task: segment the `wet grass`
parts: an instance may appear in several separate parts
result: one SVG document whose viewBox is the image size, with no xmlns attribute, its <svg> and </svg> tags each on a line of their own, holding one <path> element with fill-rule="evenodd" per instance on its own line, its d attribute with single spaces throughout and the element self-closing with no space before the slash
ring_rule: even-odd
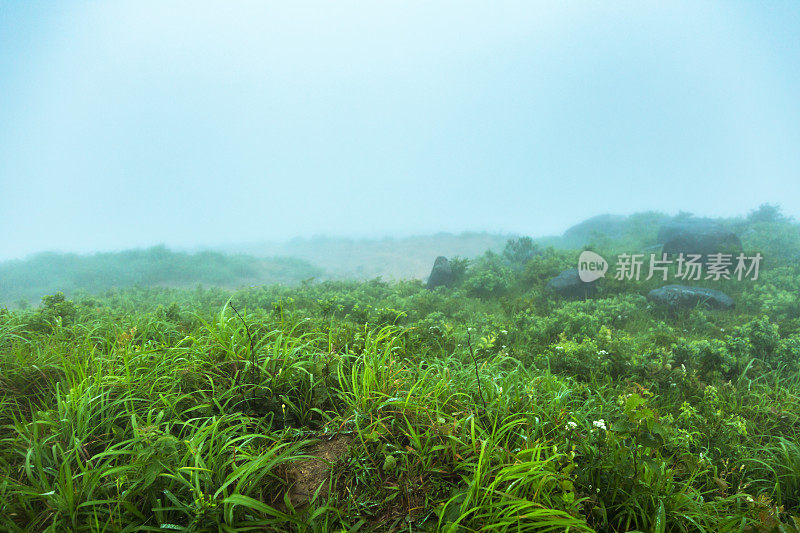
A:
<svg viewBox="0 0 800 533">
<path fill-rule="evenodd" d="M 539 353 L 518 344 L 513 352 L 500 344 L 515 333 L 489 324 L 499 313 L 490 302 L 473 339 L 478 370 L 458 321 L 444 337 L 423 321 L 398 324 L 365 323 L 309 311 L 289 312 L 282 305 L 254 307 L 238 316 L 227 304 L 184 306 L 180 317 L 133 302 L 117 306 L 111 298 L 104 306 L 80 307 L 67 326 L 60 319 L 41 327 L 30 311 L 0 314 L 0 528 L 4 531 L 576 531 L 797 531 L 800 468 L 798 379 L 794 370 L 777 366 L 755 375 L 750 365 L 732 381 L 637 358 L 631 348 L 657 350 L 653 325 L 670 321 L 640 307 L 624 328 L 595 332 L 591 347 L 602 364 L 585 372 L 557 365 L 556 352 L 590 365 L 587 345 L 560 336 Z M 621 379 L 609 365 L 615 356 L 627 360 L 629 377 Z M 684 316 L 672 320 L 672 329 L 709 328 Z"/>
</svg>

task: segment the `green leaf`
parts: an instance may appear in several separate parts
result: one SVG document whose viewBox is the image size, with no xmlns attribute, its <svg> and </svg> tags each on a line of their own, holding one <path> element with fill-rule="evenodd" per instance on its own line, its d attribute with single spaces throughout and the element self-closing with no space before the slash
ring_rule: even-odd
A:
<svg viewBox="0 0 800 533">
<path fill-rule="evenodd" d="M 664 506 L 663 501 L 659 501 L 659 506 L 656 514 L 656 518 L 654 526 L 653 533 L 665 533 L 666 523 L 666 519 L 665 510 Z"/>
</svg>

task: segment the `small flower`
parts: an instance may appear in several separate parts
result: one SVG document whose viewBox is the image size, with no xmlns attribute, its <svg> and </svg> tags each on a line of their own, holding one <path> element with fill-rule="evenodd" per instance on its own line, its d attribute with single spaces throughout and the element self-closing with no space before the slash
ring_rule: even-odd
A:
<svg viewBox="0 0 800 533">
<path fill-rule="evenodd" d="M 506 330 L 501 330 L 502 335 L 503 334 L 507 334 L 509 332 Z"/>
<path fill-rule="evenodd" d="M 554 348 L 557 350 L 562 350 L 564 349 L 563 346 L 562 346 L 559 345 Z"/>
<path fill-rule="evenodd" d="M 607 429 L 604 419 L 598 419 L 600 420 L 593 421 L 593 425 L 597 428 L 604 430 L 608 430 Z"/>
<path fill-rule="evenodd" d="M 574 430 L 577 428 L 577 423 L 573 421 L 568 421 L 565 426 L 565 430 L 569 431 Z"/>
</svg>

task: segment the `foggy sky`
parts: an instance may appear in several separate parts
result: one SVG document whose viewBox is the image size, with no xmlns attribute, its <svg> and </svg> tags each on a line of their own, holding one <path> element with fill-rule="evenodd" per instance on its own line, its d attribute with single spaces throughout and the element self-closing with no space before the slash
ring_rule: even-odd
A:
<svg viewBox="0 0 800 533">
<path fill-rule="evenodd" d="M 320 235 L 371 237 L 471 230 L 503 231 L 534 235 L 556 234 L 590 215 L 655 210 L 719 216 L 742 214 L 764 202 L 780 202 L 786 213 L 800 218 L 800 2 L 781 2 L 398 2 L 37 2 L 0 0 L 0 260 L 44 250 L 89 251 L 153 245 L 193 246 Z"/>
</svg>

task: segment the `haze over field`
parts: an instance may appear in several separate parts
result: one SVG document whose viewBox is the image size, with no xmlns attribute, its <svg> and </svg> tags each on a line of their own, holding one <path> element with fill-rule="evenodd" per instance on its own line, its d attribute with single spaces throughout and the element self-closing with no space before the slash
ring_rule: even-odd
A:
<svg viewBox="0 0 800 533">
<path fill-rule="evenodd" d="M 161 0 L 0 0 L 0 532 L 126 533 L 136 531 L 242 532 L 385 531 L 800 533 L 800 1 L 612 0 L 380 0 Z"/>
<path fill-rule="evenodd" d="M 537 236 L 555 234 L 592 215 L 657 210 L 674 214 L 681 210 L 712 216 L 738 216 L 764 202 L 780 202 L 786 215 L 800 216 L 800 52 L 800 4 L 790 1 L 769 3 L 649 2 L 560 3 L 548 2 L 290 2 L 68 2 L 53 4 L 19 1 L 0 5 L 0 261 L 46 250 L 89 252 L 166 244 L 171 247 L 222 247 L 321 235 L 356 238 L 484 231 Z"/>
</svg>

